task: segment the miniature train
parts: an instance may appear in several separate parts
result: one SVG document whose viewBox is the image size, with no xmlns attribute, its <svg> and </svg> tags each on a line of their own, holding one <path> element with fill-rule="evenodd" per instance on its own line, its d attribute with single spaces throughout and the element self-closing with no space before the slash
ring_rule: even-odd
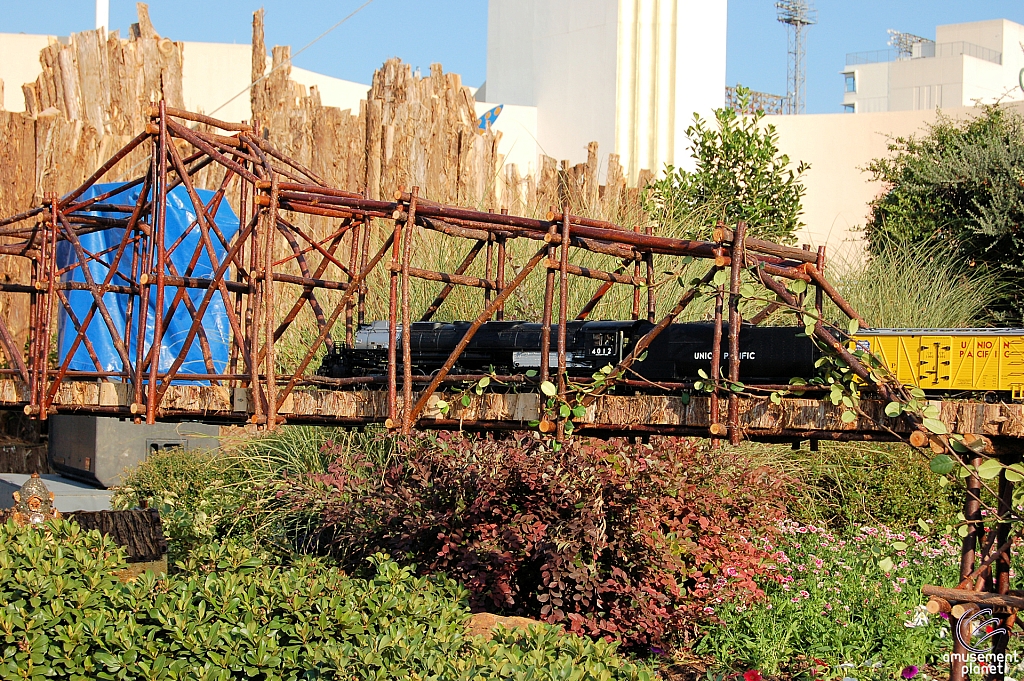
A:
<svg viewBox="0 0 1024 681">
<path fill-rule="evenodd" d="M 864 329 L 848 340 L 851 347 L 871 351 L 885 363 L 899 380 L 935 393 L 984 392 L 1015 400 L 1024 399 L 1024 329 Z M 803 332 L 803 327 L 745 325 L 740 334 L 740 381 L 748 385 L 785 385 L 794 377 L 814 377 L 821 350 Z M 492 321 L 481 325 L 450 372 L 456 375 L 488 373 L 510 375 L 536 371 L 541 365 L 542 324 L 519 321 Z M 714 327 L 709 321 L 671 324 L 653 340 L 643 361 L 634 363 L 627 378 L 656 385 L 698 381 L 700 374 L 710 375 Z M 646 321 L 572 321 L 566 327 L 566 373 L 571 377 L 587 377 L 626 356 L 653 325 Z M 387 375 L 389 323 L 378 321 L 357 328 L 351 348 L 339 343 L 325 355 L 317 374 L 330 378 L 382 377 Z M 417 322 L 411 325 L 411 350 L 414 375 L 429 376 L 438 371 L 470 327 L 471 322 Z M 557 372 L 557 325 L 552 325 L 549 364 L 552 373 Z M 722 367 L 728 362 L 728 324 L 724 324 L 722 342 Z M 400 348 L 402 330 L 399 326 L 397 337 Z"/>
<path fill-rule="evenodd" d="M 901 382 L 936 392 L 987 392 L 1014 399 L 1024 399 L 1024 329 L 864 329 L 848 340 L 850 346 L 877 354 Z M 803 332 L 803 327 L 768 327 L 744 326 L 739 336 L 739 381 L 749 385 L 781 385 L 796 377 L 811 378 L 822 352 Z M 523 322 L 489 322 L 481 326 L 458 359 L 451 373 L 457 375 L 492 373 L 501 376 L 537 371 L 541 365 L 542 324 Z M 654 384 L 696 381 L 701 373 L 710 376 L 715 327 L 710 321 L 671 325 L 651 342 L 644 359 L 634 364 L 629 378 Z M 647 322 L 568 322 L 565 337 L 565 372 L 571 377 L 587 377 L 609 365 L 616 365 L 653 326 Z M 357 328 L 351 348 L 338 343 L 325 357 L 316 374 L 332 378 L 377 377 L 387 376 L 388 346 L 388 322 L 374 322 Z M 427 377 L 439 370 L 471 325 L 467 322 L 418 322 L 412 325 L 413 374 Z M 556 373 L 559 359 L 555 351 L 558 326 L 552 325 L 549 366 Z M 728 324 L 723 325 L 722 366 L 728 361 Z M 396 333 L 400 348 L 401 328 Z"/>
<path fill-rule="evenodd" d="M 542 324 L 517 321 L 494 321 L 483 324 L 471 340 L 451 371 L 455 374 L 494 373 L 498 375 L 519 374 L 539 368 L 541 363 Z M 820 354 L 811 339 L 797 336 L 803 327 L 765 327 L 749 326 L 740 335 L 741 371 L 740 380 L 755 383 L 786 383 L 791 377 L 810 375 Z M 710 323 L 672 324 L 653 340 L 643 361 L 634 364 L 635 378 L 655 382 L 678 382 L 696 379 L 699 370 L 710 371 L 714 325 Z M 605 366 L 619 362 L 654 325 L 646 321 L 572 321 L 566 326 L 566 371 L 570 376 L 588 377 Z M 358 327 L 351 348 L 337 346 L 324 357 L 318 374 L 335 378 L 383 375 L 387 373 L 389 324 L 385 320 Z M 471 324 L 467 322 L 417 322 L 412 325 L 411 343 L 414 374 L 429 375 L 440 369 Z M 558 327 L 552 324 L 549 363 L 553 374 L 559 366 L 555 350 Z M 723 336 L 723 367 L 727 357 L 727 323 Z"/>
</svg>

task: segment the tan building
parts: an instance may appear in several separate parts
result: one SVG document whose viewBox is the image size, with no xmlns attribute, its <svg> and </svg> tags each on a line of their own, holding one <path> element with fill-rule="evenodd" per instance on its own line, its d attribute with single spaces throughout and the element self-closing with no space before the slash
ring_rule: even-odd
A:
<svg viewBox="0 0 1024 681">
<path fill-rule="evenodd" d="M 926 110 L 895 111 L 850 115 L 841 113 L 829 114 L 766 116 L 765 121 L 776 126 L 779 136 L 779 148 L 795 162 L 804 161 L 811 165 L 804 179 L 806 193 L 802 220 L 806 225 L 800 233 L 800 242 L 815 245 L 827 245 L 830 252 L 856 255 L 864 248 L 861 231 L 867 220 L 870 202 L 884 190 L 881 183 L 873 182 L 866 168 L 874 158 L 887 156 L 890 138 L 926 134 L 928 125 L 935 122 L 939 112 L 934 108 Z M 973 106 L 942 109 L 942 114 L 955 119 L 976 115 L 978 109 Z M 1011 105 L 1024 115 L 1024 101 Z"/>
</svg>

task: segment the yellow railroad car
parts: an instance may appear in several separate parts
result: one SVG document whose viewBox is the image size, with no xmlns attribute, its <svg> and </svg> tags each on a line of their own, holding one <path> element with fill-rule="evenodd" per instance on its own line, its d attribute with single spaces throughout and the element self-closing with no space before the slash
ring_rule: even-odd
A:
<svg viewBox="0 0 1024 681">
<path fill-rule="evenodd" d="M 927 391 L 964 392 L 970 391 L 1008 393 L 1013 400 L 1024 400 L 1024 329 L 993 328 L 989 329 L 861 329 L 852 339 L 857 349 L 867 350 L 879 357 L 901 383 L 914 385 Z"/>
</svg>

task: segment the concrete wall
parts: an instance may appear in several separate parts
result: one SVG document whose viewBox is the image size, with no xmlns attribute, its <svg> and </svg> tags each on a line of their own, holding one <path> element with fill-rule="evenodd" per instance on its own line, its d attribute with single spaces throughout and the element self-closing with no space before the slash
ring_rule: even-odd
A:
<svg viewBox="0 0 1024 681">
<path fill-rule="evenodd" d="M 872 182 L 866 168 L 872 159 L 889 155 L 887 147 L 890 137 L 924 134 L 926 126 L 936 120 L 937 112 L 933 110 L 899 111 L 850 115 L 841 113 L 793 116 L 767 116 L 764 121 L 774 125 L 779 135 L 779 148 L 795 162 L 806 161 L 811 166 L 804 179 L 806 190 L 802 221 L 807 225 L 799 234 L 800 243 L 827 246 L 830 253 L 858 254 L 863 246 L 859 229 L 866 224 L 870 203 L 883 189 L 880 183 Z M 943 114 L 959 120 L 974 115 L 978 110 L 971 106 L 943 110 Z M 1012 105 L 1024 115 L 1024 102 Z"/>
<path fill-rule="evenodd" d="M 498 153 L 504 156 L 504 164 L 516 164 L 521 175 L 532 174 L 537 170 L 537 163 L 540 152 L 537 143 L 537 124 L 538 112 L 537 107 L 509 105 L 505 104 L 492 129 L 502 134 L 498 147 Z M 496 103 L 484 102 L 477 102 L 475 108 L 476 113 L 479 117 L 496 106 Z"/>
<path fill-rule="evenodd" d="M 3 97 L 0 104 L 4 110 L 20 112 L 25 110 L 24 97 L 21 88 L 22 84 L 34 81 L 41 72 L 41 66 L 39 60 L 39 52 L 51 42 L 57 40 L 56 36 L 0 33 L 0 79 L 3 83 Z"/>
</svg>

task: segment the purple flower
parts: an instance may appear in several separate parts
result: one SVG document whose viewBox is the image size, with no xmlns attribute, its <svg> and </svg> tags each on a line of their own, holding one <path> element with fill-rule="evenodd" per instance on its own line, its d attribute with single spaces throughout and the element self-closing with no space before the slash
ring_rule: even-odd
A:
<svg viewBox="0 0 1024 681">
<path fill-rule="evenodd" d="M 906 667 L 902 670 L 901 675 L 903 679 L 912 679 L 917 675 L 919 671 L 918 667 L 912 665 Z"/>
</svg>

